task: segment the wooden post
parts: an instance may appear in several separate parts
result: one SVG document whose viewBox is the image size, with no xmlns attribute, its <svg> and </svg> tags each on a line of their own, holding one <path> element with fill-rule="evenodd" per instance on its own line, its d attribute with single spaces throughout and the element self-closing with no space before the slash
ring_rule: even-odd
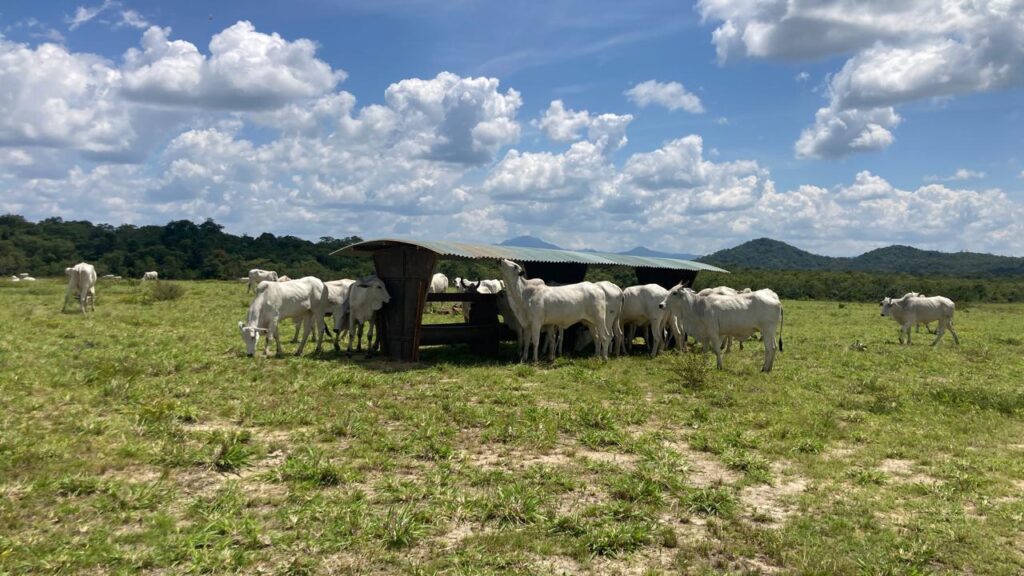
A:
<svg viewBox="0 0 1024 576">
<path fill-rule="evenodd" d="M 395 360 L 413 362 L 418 361 L 422 318 L 426 295 L 438 257 L 434 252 L 410 246 L 396 246 L 375 251 L 373 256 L 377 274 L 384 282 L 391 299 L 382 309 L 380 315 L 381 340 L 384 354 Z"/>
</svg>

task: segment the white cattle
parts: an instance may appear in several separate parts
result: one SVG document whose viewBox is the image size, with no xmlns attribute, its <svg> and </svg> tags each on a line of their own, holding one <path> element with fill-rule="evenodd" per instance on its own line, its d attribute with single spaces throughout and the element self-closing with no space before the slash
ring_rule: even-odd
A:
<svg viewBox="0 0 1024 576">
<path fill-rule="evenodd" d="M 328 303 L 328 291 L 323 282 L 314 277 L 310 276 L 286 283 L 279 283 L 275 281 L 261 281 L 256 288 L 256 296 L 249 308 L 246 321 L 238 323 L 241 334 L 248 356 L 253 356 L 261 333 L 265 335 L 264 355 L 268 355 L 270 338 L 275 339 L 277 356 L 282 353 L 278 329 L 280 320 L 287 318 L 300 319 L 304 327 L 304 334 L 295 355 L 301 355 L 310 333 L 316 330 L 317 352 L 322 349 L 323 329 L 323 319 Z"/>
<path fill-rule="evenodd" d="M 102 279 L 114 279 L 116 275 L 112 274 L 107 274 L 102 277 Z"/>
<path fill-rule="evenodd" d="M 609 281 L 601 281 L 594 283 L 604 291 L 606 306 L 606 325 L 611 335 L 607 343 L 609 349 L 604 352 L 603 356 L 607 358 L 609 351 L 617 355 L 624 339 L 624 334 L 621 319 L 624 302 L 623 290 L 617 285 Z"/>
<path fill-rule="evenodd" d="M 926 330 L 930 335 L 936 333 L 930 328 L 929 323 L 921 322 L 917 322 L 915 328 L 915 332 L 920 333 L 920 329 L 922 324 L 923 324 Z M 920 293 L 914 292 L 908 292 L 902 296 L 902 298 L 915 297 L 924 297 L 925 295 Z"/>
<path fill-rule="evenodd" d="M 333 344 L 335 351 L 340 351 L 339 340 L 342 334 L 348 331 L 349 318 L 347 314 L 347 304 L 351 287 L 357 281 L 350 279 L 341 279 L 324 283 L 328 289 L 328 307 L 326 315 L 332 316 L 334 325 Z M 330 336 L 330 332 L 325 325 L 325 330 Z"/>
<path fill-rule="evenodd" d="M 612 337 L 607 327 L 607 314 L 604 291 L 593 283 L 585 282 L 561 286 L 549 286 L 538 280 L 526 280 L 524 268 L 511 261 L 502 258 L 500 265 L 511 305 L 522 325 L 527 348 L 532 345 L 534 362 L 538 360 L 538 352 L 541 330 L 548 325 L 563 329 L 577 323 L 582 323 L 590 329 L 595 343 L 595 354 L 607 359 L 608 340 Z M 524 353 L 522 361 L 527 359 Z"/>
<path fill-rule="evenodd" d="M 80 309 L 83 314 L 86 310 L 87 305 L 91 303 L 92 310 L 95 310 L 95 287 L 97 276 L 94 267 L 90 264 L 82 262 L 73 267 L 65 268 L 65 272 L 68 282 L 62 312 L 66 311 L 69 298 L 73 295 L 79 300 Z"/>
<path fill-rule="evenodd" d="M 677 339 L 681 340 L 681 335 L 676 333 L 675 323 L 671 321 L 672 317 L 671 311 L 660 307 L 668 292 L 664 287 L 654 284 L 628 287 L 623 292 L 623 304 L 621 316 L 621 323 L 624 333 L 624 337 L 620 345 L 619 353 L 625 353 L 627 345 L 632 343 L 637 328 L 648 327 L 650 336 L 644 338 L 648 341 L 651 357 L 657 356 L 664 345 L 664 332 L 667 327 L 672 329 Z"/>
<path fill-rule="evenodd" d="M 23 281 L 33 282 L 37 280 L 33 277 L 29 276 L 26 276 L 20 279 Z"/>
<path fill-rule="evenodd" d="M 293 279 L 286 275 L 281 275 L 283 276 L 278 277 L 277 281 L 280 282 L 287 282 Z"/>
<path fill-rule="evenodd" d="M 934 321 L 938 322 L 935 339 L 931 345 L 937 344 L 947 329 L 951 332 L 955 344 L 959 344 L 959 340 L 952 323 L 955 309 L 955 305 L 950 299 L 940 296 L 929 297 L 905 295 L 899 299 L 885 298 L 881 304 L 881 316 L 890 317 L 900 325 L 899 341 L 903 345 L 905 333 L 907 346 L 911 344 L 911 333 L 910 328 L 917 323 L 928 323 Z"/>
<path fill-rule="evenodd" d="M 9 279 L 13 282 L 19 282 L 20 280 L 19 276 L 13 275 Z"/>
<path fill-rule="evenodd" d="M 762 372 L 771 372 L 776 351 L 775 337 L 778 332 L 778 352 L 783 350 L 782 332 L 783 318 L 783 308 L 776 293 L 768 289 L 730 295 L 726 294 L 711 294 L 703 297 L 695 295 L 693 299 L 688 298 L 693 293 L 688 288 L 676 287 L 667 299 L 670 308 L 674 308 L 677 302 L 689 301 L 693 304 L 691 310 L 695 320 L 696 330 L 701 337 L 704 351 L 712 350 L 715 354 L 718 368 L 722 369 L 722 341 L 723 337 L 748 338 L 757 330 L 764 336 L 765 356 Z M 686 315 L 686 309 L 681 309 L 682 314 Z M 675 296 L 681 292 L 685 296 Z"/>
<path fill-rule="evenodd" d="M 158 280 L 158 271 L 148 271 L 143 274 L 142 281 L 153 280 Z"/>
<path fill-rule="evenodd" d="M 446 292 L 448 288 L 449 282 L 448 278 L 442 273 L 435 273 L 432 277 L 427 292 L 429 294 L 442 294 Z M 429 305 L 432 312 L 434 308 L 433 302 Z"/>
<path fill-rule="evenodd" d="M 22 272 L 24 273 L 19 273 L 18 276 L 21 280 L 30 276 L 30 274 L 26 272 Z"/>
<path fill-rule="evenodd" d="M 248 274 L 248 284 L 247 291 L 252 291 L 261 281 L 269 281 L 276 282 L 278 279 L 278 275 L 276 271 L 267 271 L 259 269 L 251 269 Z"/>
<path fill-rule="evenodd" d="M 485 294 L 499 294 L 504 288 L 504 284 L 501 280 L 491 279 L 487 279 L 475 281 L 456 277 L 455 284 L 457 291 L 465 293 L 467 292 Z M 464 302 L 462 305 L 463 316 L 465 321 L 469 321 L 471 309 L 471 302 Z"/>
<path fill-rule="evenodd" d="M 358 279 L 349 289 L 348 299 L 342 310 L 342 315 L 348 317 L 348 342 L 347 355 L 351 357 L 353 337 L 357 339 L 357 351 L 361 351 L 364 322 L 370 323 L 367 335 L 368 344 L 367 357 L 371 356 L 379 343 L 379 329 L 376 333 L 377 341 L 374 341 L 376 319 L 377 313 L 384 305 L 390 302 L 390 296 L 383 281 L 377 277 L 372 275 Z"/>
</svg>

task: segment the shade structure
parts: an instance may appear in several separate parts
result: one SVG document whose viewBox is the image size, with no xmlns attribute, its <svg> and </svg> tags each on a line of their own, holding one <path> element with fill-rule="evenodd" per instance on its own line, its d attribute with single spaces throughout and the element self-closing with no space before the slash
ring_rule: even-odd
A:
<svg viewBox="0 0 1024 576">
<path fill-rule="evenodd" d="M 422 317 L 432 276 L 439 259 L 495 260 L 508 259 L 523 264 L 529 277 L 543 279 L 550 282 L 569 283 L 582 281 L 590 265 L 631 267 L 635 272 L 639 284 L 655 283 L 668 288 L 681 282 L 690 286 L 699 271 L 728 273 L 723 269 L 703 263 L 679 259 L 569 250 L 490 245 L 443 241 L 386 238 L 359 242 L 334 251 L 331 255 L 364 256 L 373 258 L 377 275 L 383 280 L 391 297 L 391 302 L 381 310 L 378 320 L 383 352 L 392 359 L 404 361 L 418 361 L 420 344 L 466 342 L 480 353 L 497 353 L 503 327 L 498 322 L 495 295 L 472 295 L 473 314 L 468 323 L 461 325 L 423 326 Z M 430 295 L 433 299 L 451 301 L 451 295 Z"/>
</svg>

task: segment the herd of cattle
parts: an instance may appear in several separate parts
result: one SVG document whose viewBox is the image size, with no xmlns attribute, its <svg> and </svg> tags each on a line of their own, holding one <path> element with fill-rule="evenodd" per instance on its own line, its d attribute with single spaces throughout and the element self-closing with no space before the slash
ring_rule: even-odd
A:
<svg viewBox="0 0 1024 576">
<path fill-rule="evenodd" d="M 696 291 L 682 284 L 666 289 L 655 283 L 623 289 L 608 281 L 557 285 L 538 279 L 528 279 L 521 265 L 503 258 L 500 263 L 502 279 L 472 281 L 456 277 L 454 285 L 458 292 L 494 294 L 502 321 L 517 335 L 521 361 L 538 360 L 543 335 L 548 358 L 561 353 L 565 329 L 580 323 L 588 330 L 577 342 L 577 351 L 592 343 L 596 355 L 602 358 L 627 353 L 639 329 L 653 357 L 674 341 L 678 349 L 685 352 L 690 336 L 706 351 L 713 352 L 721 369 L 723 352 L 729 350 L 734 339 L 740 343 L 759 334 L 766 350 L 762 371 L 772 371 L 776 350 L 782 351 L 783 307 L 777 294 L 769 289 L 739 291 L 723 286 Z M 294 280 L 271 271 L 252 269 L 244 280 L 255 294 L 245 320 L 237 323 L 249 357 L 254 355 L 261 336 L 264 340 L 263 354 L 268 354 L 271 339 L 275 342 L 277 354 L 282 353 L 278 331 L 281 320 L 292 319 L 297 326 L 293 341 L 300 342 L 295 354 L 300 356 L 311 334 L 316 338 L 316 352 L 321 353 L 325 336 L 333 337 L 334 350 L 340 351 L 339 339 L 347 332 L 349 356 L 355 339 L 357 351 L 361 351 L 364 326 L 369 323 L 367 355 L 379 346 L 379 330 L 375 337 L 376 315 L 391 299 L 383 281 L 375 276 L 324 282 L 312 275 Z M 892 318 L 900 327 L 899 343 L 911 344 L 911 327 L 937 322 L 933 345 L 938 343 L 948 329 L 957 345 L 960 341 L 953 327 L 954 303 L 947 298 L 910 292 L 899 298 L 885 298 L 881 303 L 881 316 Z M 78 300 L 81 312 L 95 308 L 96 270 L 85 262 L 65 269 L 68 282 L 62 312 L 72 297 Z M 448 277 L 439 273 L 434 275 L 427 292 L 442 293 L 449 289 Z M 158 280 L 157 271 L 146 272 L 142 280 Z M 468 320 L 472 305 L 463 303 L 463 313 Z M 333 318 L 333 335 L 326 323 L 326 317 Z M 11 281 L 34 280 L 26 274 Z"/>
</svg>

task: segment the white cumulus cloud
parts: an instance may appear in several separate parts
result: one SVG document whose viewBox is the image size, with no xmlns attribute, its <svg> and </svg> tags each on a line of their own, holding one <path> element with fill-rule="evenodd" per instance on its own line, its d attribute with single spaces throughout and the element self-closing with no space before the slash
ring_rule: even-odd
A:
<svg viewBox="0 0 1024 576">
<path fill-rule="evenodd" d="M 653 80 L 649 80 L 636 85 L 624 93 L 630 100 L 642 108 L 654 104 L 662 106 L 673 111 L 679 109 L 696 114 L 703 113 L 705 110 L 698 96 L 686 90 L 680 82 L 670 82 L 664 83 Z"/>
</svg>

